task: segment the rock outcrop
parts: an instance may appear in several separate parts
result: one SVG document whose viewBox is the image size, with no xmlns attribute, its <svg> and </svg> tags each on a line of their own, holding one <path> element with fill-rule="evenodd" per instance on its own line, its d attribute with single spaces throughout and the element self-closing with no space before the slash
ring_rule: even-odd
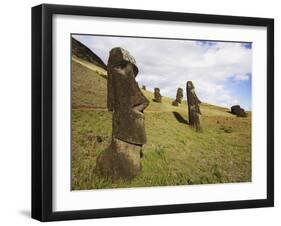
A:
<svg viewBox="0 0 281 226">
<path fill-rule="evenodd" d="M 231 113 L 238 116 L 239 117 L 247 117 L 247 115 L 244 109 L 239 106 L 241 105 L 235 105 L 231 107 Z"/>
</svg>

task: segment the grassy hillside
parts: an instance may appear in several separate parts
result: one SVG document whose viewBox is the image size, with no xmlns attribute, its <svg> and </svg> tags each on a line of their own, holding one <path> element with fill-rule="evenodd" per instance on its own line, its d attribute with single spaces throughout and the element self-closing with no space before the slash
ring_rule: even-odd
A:
<svg viewBox="0 0 281 226">
<path fill-rule="evenodd" d="M 96 65 L 105 70 L 107 70 L 107 68 L 105 64 L 101 59 L 100 57 L 99 57 L 86 46 L 74 38 L 72 36 L 71 41 L 71 43 L 72 55 Z"/>
<path fill-rule="evenodd" d="M 111 140 L 111 112 L 106 111 L 106 71 L 78 58 L 73 58 L 72 65 L 72 107 L 72 189 L 84 189 L 105 188 L 150 186 L 195 184 L 241 182 L 251 181 L 251 115 L 246 118 L 239 118 L 229 113 L 227 109 L 205 104 L 201 104 L 203 132 L 198 134 L 187 125 L 187 106 L 185 101 L 178 108 L 171 105 L 172 99 L 163 97 L 163 103 L 152 102 L 153 93 L 149 91 L 143 91 L 150 101 L 149 107 L 145 110 L 146 130 L 148 141 L 143 150 L 144 154 L 142 161 L 142 173 L 130 182 L 122 182 L 114 184 L 101 178 L 96 177 L 94 171 L 97 156 L 108 146 Z"/>
<path fill-rule="evenodd" d="M 106 108 L 107 97 L 106 92 L 107 94 L 107 87 L 106 72 L 105 70 L 94 65 L 88 62 L 73 56 L 72 59 L 72 108 L 76 109 L 77 108 Z"/>
</svg>

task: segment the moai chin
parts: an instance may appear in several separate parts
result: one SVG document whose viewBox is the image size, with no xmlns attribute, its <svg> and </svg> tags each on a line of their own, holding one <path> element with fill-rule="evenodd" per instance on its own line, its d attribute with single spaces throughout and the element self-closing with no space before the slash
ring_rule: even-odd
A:
<svg viewBox="0 0 281 226">
<path fill-rule="evenodd" d="M 113 111 L 112 122 L 112 141 L 108 148 L 98 157 L 96 167 L 98 174 L 105 177 L 110 178 L 114 181 L 121 179 L 123 180 L 130 179 L 139 174 L 141 170 L 141 163 L 140 158 L 142 147 L 146 142 L 146 137 L 144 121 L 144 109 L 148 106 L 149 102 L 140 89 L 135 79 L 138 73 L 138 69 L 135 60 L 126 49 L 118 47 L 111 49 L 107 67 L 108 73 L 108 94 L 107 105 L 109 110 Z"/>
<path fill-rule="evenodd" d="M 195 88 L 192 82 L 193 81 L 188 81 L 186 84 L 187 101 L 188 107 L 188 111 L 189 125 L 198 131 L 202 131 L 201 122 L 201 113 L 199 103 L 201 103 L 197 96 L 195 92 Z"/>
<path fill-rule="evenodd" d="M 160 89 L 158 88 L 154 88 L 154 101 L 160 103 L 162 102 L 162 95 L 160 93 Z"/>
</svg>

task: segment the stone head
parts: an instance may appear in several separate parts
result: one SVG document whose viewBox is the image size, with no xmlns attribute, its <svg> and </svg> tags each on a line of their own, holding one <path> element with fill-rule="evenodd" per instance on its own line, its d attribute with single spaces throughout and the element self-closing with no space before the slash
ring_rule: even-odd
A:
<svg viewBox="0 0 281 226">
<path fill-rule="evenodd" d="M 135 144 L 144 144 L 146 141 L 144 126 L 144 117 L 143 110 L 148 106 L 149 102 L 140 89 L 135 79 L 138 73 L 138 70 L 135 59 L 131 56 L 129 52 L 122 48 L 118 47 L 111 50 L 108 62 L 108 106 L 110 106 L 113 112 L 113 136 L 123 141 Z"/>
<path fill-rule="evenodd" d="M 154 88 L 154 92 L 156 93 L 160 93 L 160 89 L 158 88 Z"/>
<path fill-rule="evenodd" d="M 195 88 L 192 81 L 188 81 L 187 83 L 187 87 L 190 91 L 191 90 Z"/>
<path fill-rule="evenodd" d="M 176 95 L 177 99 L 179 99 L 183 98 L 183 89 L 182 88 L 178 88 L 177 90 L 177 94 Z"/>
</svg>

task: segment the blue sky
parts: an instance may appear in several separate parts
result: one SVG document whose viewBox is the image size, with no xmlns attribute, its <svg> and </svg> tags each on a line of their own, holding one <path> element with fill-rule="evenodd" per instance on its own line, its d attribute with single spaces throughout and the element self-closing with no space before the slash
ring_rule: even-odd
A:
<svg viewBox="0 0 281 226">
<path fill-rule="evenodd" d="M 139 72 L 137 79 L 140 85 L 146 85 L 147 89 L 152 91 L 155 87 L 159 87 L 162 95 L 175 98 L 177 88 L 181 87 L 185 90 L 186 81 L 193 81 L 198 96 L 204 102 L 230 108 L 233 104 L 239 104 L 247 110 L 251 110 L 252 63 L 252 43 L 208 41 L 158 39 L 117 37 L 107 36 L 81 35 L 74 35 L 75 38 L 87 46 L 101 58 L 106 64 L 108 58 L 109 52 L 112 48 L 120 46 L 128 50 L 136 59 Z"/>
</svg>

